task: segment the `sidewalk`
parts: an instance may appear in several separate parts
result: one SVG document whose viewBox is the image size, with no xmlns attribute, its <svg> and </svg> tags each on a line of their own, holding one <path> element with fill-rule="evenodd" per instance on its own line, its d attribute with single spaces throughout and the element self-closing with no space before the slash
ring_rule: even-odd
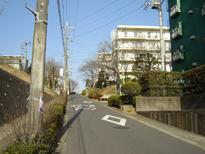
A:
<svg viewBox="0 0 205 154">
<path fill-rule="evenodd" d="M 57 154 L 62 154 L 66 153 L 68 147 L 67 145 L 69 138 L 68 139 L 69 128 L 72 123 L 79 114 L 81 111 L 80 109 L 79 111 L 75 113 L 74 109 L 70 107 L 70 105 L 71 104 L 67 103 L 66 110 L 66 114 L 64 115 L 64 119 L 63 130 L 62 128 L 63 133 L 60 139 L 57 147 L 54 153 Z"/>
<path fill-rule="evenodd" d="M 169 125 L 165 124 L 160 122 L 143 116 L 136 113 L 134 114 L 127 114 L 123 112 L 120 111 L 122 110 L 115 108 L 109 107 L 106 102 L 102 102 L 104 106 L 116 112 L 120 113 L 129 118 L 136 121 L 137 122 L 141 123 L 147 126 L 155 129 L 161 132 L 169 135 L 178 139 L 196 146 L 204 150 L 205 150 L 205 137 L 188 131 L 182 129 Z"/>
</svg>

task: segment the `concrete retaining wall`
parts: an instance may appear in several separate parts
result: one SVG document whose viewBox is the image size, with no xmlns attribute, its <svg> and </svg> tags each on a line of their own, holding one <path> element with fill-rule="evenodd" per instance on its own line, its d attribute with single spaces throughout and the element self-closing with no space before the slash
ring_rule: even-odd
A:
<svg viewBox="0 0 205 154">
<path fill-rule="evenodd" d="M 26 113 L 27 111 L 27 103 L 28 103 L 27 99 L 29 95 L 29 83 L 26 82 L 12 75 L 5 71 L 0 69 L 0 125 L 4 123 L 12 120 Z"/>
<path fill-rule="evenodd" d="M 181 108 L 184 110 L 190 110 L 201 109 L 205 109 L 205 94 L 199 94 L 197 95 L 185 96 L 181 97 Z"/>
<path fill-rule="evenodd" d="M 195 133 L 200 134 L 205 136 L 205 111 L 152 111 L 148 112 L 138 112 L 138 114 L 154 119 L 167 124 L 172 125 L 176 127 L 190 131 Z"/>
<path fill-rule="evenodd" d="M 146 97 L 138 96 L 140 97 L 136 97 L 136 111 L 165 111 L 170 110 L 172 111 L 181 110 L 181 108 L 180 97 Z"/>
</svg>

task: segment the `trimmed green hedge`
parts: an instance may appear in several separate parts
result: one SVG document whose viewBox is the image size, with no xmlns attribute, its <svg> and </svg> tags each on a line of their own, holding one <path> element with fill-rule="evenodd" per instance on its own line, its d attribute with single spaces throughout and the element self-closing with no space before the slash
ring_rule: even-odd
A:
<svg viewBox="0 0 205 154">
<path fill-rule="evenodd" d="M 205 93 L 205 65 L 203 65 L 198 67 L 197 67 L 182 74 L 183 78 L 184 87 L 183 92 L 184 95 L 189 95 L 200 94 Z"/>
<path fill-rule="evenodd" d="M 143 74 L 139 79 L 142 90 L 141 95 L 146 96 L 177 96 L 182 95 L 182 90 L 183 86 L 181 82 L 182 78 L 182 74 L 179 72 L 163 72 L 155 71 L 151 71 Z"/>
<path fill-rule="evenodd" d="M 108 99 L 108 106 L 110 106 L 120 108 L 121 104 L 121 100 L 120 95 L 112 95 L 114 96 L 110 96 Z"/>
</svg>

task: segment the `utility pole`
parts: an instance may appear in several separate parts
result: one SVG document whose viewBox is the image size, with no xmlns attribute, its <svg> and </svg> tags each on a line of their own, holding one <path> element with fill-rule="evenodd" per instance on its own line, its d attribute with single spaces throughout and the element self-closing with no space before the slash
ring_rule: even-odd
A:
<svg viewBox="0 0 205 154">
<path fill-rule="evenodd" d="M 71 38 L 72 39 L 70 34 L 73 28 L 74 27 L 69 26 L 67 22 L 66 22 L 63 29 L 63 38 L 64 44 L 63 42 L 64 50 L 64 74 L 63 72 L 64 76 L 64 92 L 65 94 L 69 94 L 70 92 L 69 77 L 70 79 L 69 74 L 70 74 L 69 71 L 69 67 L 68 63 L 69 59 L 69 43 L 71 42 Z"/>
<path fill-rule="evenodd" d="M 158 10 L 159 14 L 159 19 L 160 35 L 160 42 L 161 58 L 161 69 L 162 71 L 166 71 L 166 60 L 165 47 L 163 33 L 163 20 L 162 5 L 164 1 L 165 0 L 147 0 L 145 3 L 146 7 L 145 5 L 146 8 L 151 6 L 152 9 L 154 9 Z"/>
<path fill-rule="evenodd" d="M 69 59 L 68 54 L 68 34 L 69 30 L 68 32 L 69 28 L 67 22 L 64 26 L 63 33 L 63 38 L 64 44 L 63 42 L 64 47 L 63 45 L 64 49 L 64 67 L 63 71 L 64 79 L 64 94 L 68 95 L 67 94 L 69 93 L 68 89 L 69 91 L 68 82 L 69 84 L 68 77 L 68 57 Z"/>
<path fill-rule="evenodd" d="M 24 41 L 22 45 L 21 44 L 21 48 L 24 54 L 24 69 L 23 67 L 24 71 L 27 71 L 28 64 L 27 55 L 28 49 L 28 45 L 32 44 L 31 43 L 30 41 Z"/>
<path fill-rule="evenodd" d="M 37 0 L 36 11 L 31 10 L 26 4 L 26 8 L 30 11 L 35 15 L 35 24 L 33 40 L 32 62 L 31 77 L 30 89 L 29 104 L 29 118 L 30 128 L 32 133 L 37 133 L 40 128 L 40 118 L 39 103 L 40 97 L 44 90 L 44 81 L 43 83 L 44 76 L 45 58 L 46 44 L 47 26 L 48 10 L 48 6 L 49 0 Z"/>
</svg>

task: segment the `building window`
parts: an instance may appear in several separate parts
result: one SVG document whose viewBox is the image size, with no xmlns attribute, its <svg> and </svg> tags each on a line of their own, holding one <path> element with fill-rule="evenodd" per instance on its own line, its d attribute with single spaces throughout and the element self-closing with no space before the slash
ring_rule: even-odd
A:
<svg viewBox="0 0 205 154">
<path fill-rule="evenodd" d="M 174 39 L 180 36 L 182 36 L 182 22 L 178 22 L 178 25 L 174 28 L 172 30 L 172 36 L 171 34 L 172 38 L 173 39 Z"/>
<path fill-rule="evenodd" d="M 124 37 L 127 37 L 127 31 L 124 32 Z"/>
<path fill-rule="evenodd" d="M 148 32 L 148 38 L 151 38 L 151 32 Z"/>
<path fill-rule="evenodd" d="M 174 17 L 175 16 L 181 12 L 180 0 L 177 0 L 177 3 L 170 8 L 170 17 Z"/>
<path fill-rule="evenodd" d="M 180 45 L 180 46 L 177 50 L 173 52 L 173 61 L 180 61 L 184 60 L 184 49 L 183 45 Z"/>
</svg>

